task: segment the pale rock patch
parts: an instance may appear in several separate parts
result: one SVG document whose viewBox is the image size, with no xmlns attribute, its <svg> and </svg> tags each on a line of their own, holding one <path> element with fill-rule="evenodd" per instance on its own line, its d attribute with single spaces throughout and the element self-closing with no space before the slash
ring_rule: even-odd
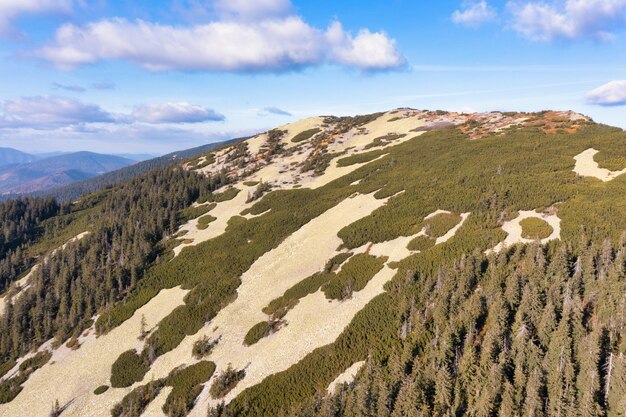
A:
<svg viewBox="0 0 626 417">
<path fill-rule="evenodd" d="M 626 174 L 626 168 L 620 171 L 611 171 L 604 168 L 600 168 L 598 163 L 594 159 L 595 155 L 599 153 L 599 151 L 591 148 L 574 157 L 576 164 L 575 162 L 574 172 L 583 177 L 594 177 L 604 182 L 608 182 L 622 175 Z"/>
<path fill-rule="evenodd" d="M 506 222 L 502 225 L 502 229 L 507 233 L 506 239 L 490 250 L 486 251 L 487 254 L 494 253 L 498 253 L 506 248 L 519 243 L 529 243 L 538 242 L 543 245 L 553 240 L 559 240 L 561 231 L 561 219 L 556 215 L 541 214 L 534 211 L 520 211 L 518 217 L 512 220 Z M 539 240 L 527 239 L 522 237 L 522 230 L 521 221 L 528 218 L 536 218 L 546 221 L 553 229 L 553 233 L 547 238 Z"/>
<path fill-rule="evenodd" d="M 353 382 L 357 374 L 365 364 L 365 361 L 360 361 L 355 363 L 348 368 L 342 373 L 333 381 L 329 385 L 327 388 L 327 393 L 331 395 L 337 390 L 337 388 L 344 384 L 349 384 Z"/>
</svg>

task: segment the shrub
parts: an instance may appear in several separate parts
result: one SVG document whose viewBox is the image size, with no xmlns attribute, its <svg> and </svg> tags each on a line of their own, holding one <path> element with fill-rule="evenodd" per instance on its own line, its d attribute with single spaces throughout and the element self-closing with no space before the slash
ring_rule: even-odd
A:
<svg viewBox="0 0 626 417">
<path fill-rule="evenodd" d="M 520 225 L 522 228 L 522 237 L 526 239 L 534 239 L 539 240 L 548 238 L 552 234 L 554 230 L 547 222 L 541 219 L 533 217 L 529 217 L 520 221 Z"/>
<path fill-rule="evenodd" d="M 337 274 L 334 274 L 328 282 L 322 286 L 322 290 L 325 294 L 327 299 L 333 300 L 344 300 L 351 297 L 353 292 L 362 290 L 373 277 L 382 269 L 387 258 L 385 257 L 377 257 L 367 254 L 357 254 L 352 257 L 342 268 Z"/>
<path fill-rule="evenodd" d="M 214 399 L 222 398 L 228 394 L 245 376 L 245 370 L 234 370 L 230 363 L 226 369 L 215 379 L 210 389 L 210 393 Z"/>
<path fill-rule="evenodd" d="M 197 223 L 197 227 L 199 230 L 203 230 L 207 228 L 208 228 L 209 224 L 217 220 L 217 218 L 209 214 L 208 214 L 199 218 Z"/>
<path fill-rule="evenodd" d="M 94 394 L 96 395 L 100 395 L 107 391 L 109 388 L 109 386 L 107 385 L 101 385 L 94 390 Z"/>
<path fill-rule="evenodd" d="M 460 215 L 456 213 L 441 213 L 425 221 L 425 226 L 427 235 L 433 238 L 438 238 L 443 236 L 454 227 L 460 223 L 462 219 Z"/>
<path fill-rule="evenodd" d="M 192 356 L 199 360 L 204 358 L 209 355 L 214 348 L 219 342 L 219 339 L 212 340 L 207 336 L 205 336 L 195 342 L 192 349 Z"/>
<path fill-rule="evenodd" d="M 291 141 L 294 143 L 305 141 L 309 139 L 318 133 L 320 133 L 322 130 L 318 128 L 316 128 L 312 129 L 306 130 L 296 135 Z"/>
<path fill-rule="evenodd" d="M 418 236 L 409 242 L 407 249 L 411 251 L 424 251 L 434 246 L 436 242 L 435 239 L 421 235 L 423 236 Z"/>
<path fill-rule="evenodd" d="M 243 185 L 250 187 L 253 187 L 259 184 L 259 181 L 245 181 L 244 183 L 243 181 Z"/>
<path fill-rule="evenodd" d="M 229 201 L 233 199 L 238 195 L 241 190 L 238 189 L 233 187 L 228 187 L 224 192 L 218 193 L 214 193 L 213 196 L 213 200 L 218 203 L 221 202 Z"/>
<path fill-rule="evenodd" d="M 354 254 L 351 252 L 345 252 L 336 255 L 327 262 L 324 268 L 324 272 L 329 273 L 334 272 L 349 258 Z"/>
<path fill-rule="evenodd" d="M 112 387 L 117 388 L 129 387 L 133 384 L 142 380 L 144 376 L 148 371 L 150 366 L 146 357 L 138 355 L 134 348 L 121 354 L 112 366 L 110 379 Z"/>
<path fill-rule="evenodd" d="M 364 153 L 357 154 L 340 159 L 336 162 L 338 167 L 345 167 L 357 164 L 360 164 L 372 161 L 377 158 L 385 154 L 385 151 L 381 150 L 375 150 L 377 151 L 372 151 Z"/>
<path fill-rule="evenodd" d="M 166 384 L 173 387 L 163 407 L 163 412 L 169 417 L 185 417 L 193 407 L 195 400 L 202 390 L 202 384 L 210 379 L 215 370 L 215 363 L 208 361 L 203 361 L 174 372 L 167 378 Z"/>
<path fill-rule="evenodd" d="M 256 343 L 261 339 L 266 336 L 270 334 L 272 327 L 270 323 L 266 321 L 263 321 L 253 326 L 247 333 L 244 339 L 244 343 L 246 346 L 250 346 Z"/>
<path fill-rule="evenodd" d="M 204 215 L 212 210 L 217 206 L 214 202 L 210 204 L 205 204 L 194 207 L 189 207 L 185 209 L 180 212 L 180 219 L 181 223 L 197 218 Z"/>
</svg>

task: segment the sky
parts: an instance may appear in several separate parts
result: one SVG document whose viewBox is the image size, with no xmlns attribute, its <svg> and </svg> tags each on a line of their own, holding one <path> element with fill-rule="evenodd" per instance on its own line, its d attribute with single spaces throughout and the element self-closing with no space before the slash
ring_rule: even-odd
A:
<svg viewBox="0 0 626 417">
<path fill-rule="evenodd" d="M 71 0 L 0 0 L 0 145 L 34 153 L 86 150 L 105 153 L 136 153 L 157 155 L 231 138 L 246 136 L 310 116 L 363 114 L 403 107 L 470 112 L 505 111 L 575 110 L 590 116 L 596 121 L 626 128 L 626 0 L 342 0 L 161 0 L 157 1 Z"/>
</svg>

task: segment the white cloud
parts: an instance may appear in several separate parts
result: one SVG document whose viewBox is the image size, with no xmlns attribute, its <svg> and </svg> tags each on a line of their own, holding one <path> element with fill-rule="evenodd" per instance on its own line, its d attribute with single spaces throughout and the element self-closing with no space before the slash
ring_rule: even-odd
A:
<svg viewBox="0 0 626 417">
<path fill-rule="evenodd" d="M 68 24 L 61 27 L 57 32 L 53 42 L 35 52 L 35 56 L 48 61 L 60 68 L 72 69 L 78 66 L 108 60 L 124 60 L 133 62 L 150 71 L 182 70 L 187 71 L 276 72 L 293 70 L 317 65 L 330 64 L 345 66 L 367 71 L 393 69 L 404 65 L 405 61 L 392 40 L 385 33 L 362 30 L 355 37 L 345 31 L 337 21 L 325 31 L 311 26 L 297 16 L 262 18 L 256 21 L 226 20 L 191 26 L 172 26 L 138 20 L 133 22 L 120 18 L 103 20 L 83 26 Z"/>
<path fill-rule="evenodd" d="M 572 0 L 545 2 L 516 0 L 508 2 L 508 7 L 513 17 L 513 28 L 520 34 L 529 39 L 539 41 L 550 41 L 559 39 L 572 40 L 582 38 L 589 38 L 595 40 L 603 41 L 613 39 L 615 31 L 623 27 L 626 23 L 626 0 Z"/>
<path fill-rule="evenodd" d="M 210 121 L 224 121 L 225 117 L 211 109 L 196 105 L 184 102 L 179 102 L 175 103 L 168 103 L 152 104 L 138 107 L 133 111 L 132 116 L 136 121 L 155 124 L 166 123 L 198 123 Z"/>
<path fill-rule="evenodd" d="M 85 92 L 86 88 L 76 85 L 64 84 L 56 82 L 55 82 L 53 83 L 52 84 L 53 88 L 57 90 L 63 90 L 73 92 Z"/>
<path fill-rule="evenodd" d="M 13 20 L 21 15 L 27 14 L 48 13 L 67 13 L 71 12 L 73 4 L 73 0 L 0 0 L 0 35 L 8 35 L 14 33 Z"/>
<path fill-rule="evenodd" d="M 38 96 L 36 97 L 25 97 L 13 100 L 8 100 L 2 103 L 0 117 L 0 128 L 29 127 L 35 129 L 47 129 L 70 125 L 86 123 L 109 123 L 114 121 L 115 117 L 97 105 L 88 103 L 73 99 L 51 96 Z"/>
<path fill-rule="evenodd" d="M 626 80 L 615 80 L 617 81 L 612 81 L 591 91 L 587 95 L 587 102 L 590 104 L 605 106 L 611 106 L 626 105 Z"/>
<path fill-rule="evenodd" d="M 383 70 L 400 67 L 405 64 L 405 60 L 396 47 L 395 41 L 387 37 L 387 35 L 381 32 L 373 33 L 366 29 L 362 29 L 355 38 L 344 30 L 340 22 L 336 21 L 329 28 L 326 33 L 326 37 L 329 48 L 329 57 L 330 61 L 346 66 L 358 68 L 369 71 L 374 70 Z"/>
<path fill-rule="evenodd" d="M 454 11 L 452 15 L 452 21 L 457 24 L 472 28 L 477 28 L 488 22 L 495 20 L 497 16 L 496 10 L 487 4 L 485 0 L 482 1 L 464 2 L 462 8 L 462 9 Z"/>
</svg>

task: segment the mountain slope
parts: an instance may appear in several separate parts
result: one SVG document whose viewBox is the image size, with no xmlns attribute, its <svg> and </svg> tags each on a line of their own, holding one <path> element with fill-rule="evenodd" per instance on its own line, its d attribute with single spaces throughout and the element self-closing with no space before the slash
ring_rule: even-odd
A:
<svg viewBox="0 0 626 417">
<path fill-rule="evenodd" d="M 136 416 L 149 409 L 150 415 L 204 416 L 333 415 L 570 415 L 578 410 L 592 410 L 591 415 L 622 415 L 625 411 L 626 365 L 624 358 L 626 226 L 626 133 L 571 112 L 457 114 L 403 109 L 352 118 L 319 117 L 300 121 L 211 152 L 175 167 L 162 168 L 86 197 L 47 220 L 32 220 L 33 239 L 25 251 L 36 262 L 49 253 L 46 263 L 4 296 L 15 302 L 0 319 L 0 352 L 4 382 L 0 383 L 0 415 L 45 415 L 56 399 L 64 409 L 63 415 Z M 15 270 L 6 283 L 20 279 L 28 268 L 6 257 L 2 260 Z M 91 233 L 55 252 L 51 250 L 87 230 Z M 334 388 L 335 381 L 351 381 L 355 383 Z"/>
<path fill-rule="evenodd" d="M 0 148 L 0 167 L 11 165 L 23 164 L 35 161 L 37 159 L 35 156 L 10 148 Z"/>
<path fill-rule="evenodd" d="M 0 170 L 0 193 L 7 194 L 23 194 L 43 190 L 86 179 L 128 166 L 136 162 L 125 158 L 88 152 L 77 152 L 47 158 L 33 162 L 10 167 Z"/>
</svg>

